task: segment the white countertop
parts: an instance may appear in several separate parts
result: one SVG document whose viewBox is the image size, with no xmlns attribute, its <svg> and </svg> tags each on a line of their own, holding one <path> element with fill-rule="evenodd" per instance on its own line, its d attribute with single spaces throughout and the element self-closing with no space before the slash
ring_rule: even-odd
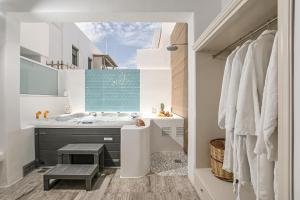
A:
<svg viewBox="0 0 300 200">
<path fill-rule="evenodd" d="M 170 117 L 161 117 L 156 114 L 152 113 L 143 113 L 141 117 L 141 118 L 150 119 L 167 120 L 182 119 L 183 121 L 183 117 L 177 115 L 173 113 L 171 114 L 174 116 Z"/>
</svg>

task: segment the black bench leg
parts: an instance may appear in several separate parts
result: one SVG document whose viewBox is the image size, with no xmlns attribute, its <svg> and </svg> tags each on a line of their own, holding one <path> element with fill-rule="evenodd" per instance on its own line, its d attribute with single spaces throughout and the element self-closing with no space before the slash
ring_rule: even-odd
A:
<svg viewBox="0 0 300 200">
<path fill-rule="evenodd" d="M 94 157 L 94 164 L 98 165 L 99 166 L 99 154 L 95 154 L 93 155 Z M 100 168 L 98 167 L 98 172 L 100 172 Z"/>
<path fill-rule="evenodd" d="M 58 154 L 58 164 L 63 164 L 63 154 Z"/>
<path fill-rule="evenodd" d="M 88 191 L 92 190 L 92 179 L 91 178 L 87 178 L 86 181 L 86 190 Z"/>
<path fill-rule="evenodd" d="M 102 151 L 101 155 L 100 166 L 101 170 L 104 170 L 104 151 Z"/>
<path fill-rule="evenodd" d="M 50 179 L 44 178 L 44 190 L 47 191 L 50 189 L 50 185 L 49 180 Z"/>
</svg>

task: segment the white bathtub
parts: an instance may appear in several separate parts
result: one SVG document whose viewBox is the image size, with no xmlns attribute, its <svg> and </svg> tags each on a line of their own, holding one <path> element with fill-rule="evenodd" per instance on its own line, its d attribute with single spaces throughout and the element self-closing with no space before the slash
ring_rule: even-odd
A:
<svg viewBox="0 0 300 200">
<path fill-rule="evenodd" d="M 95 112 L 89 113 L 84 113 L 65 114 L 53 117 L 48 118 L 50 119 L 45 119 L 41 118 L 40 120 L 35 120 L 32 124 L 36 126 L 38 128 L 81 128 L 79 127 L 88 128 L 106 128 L 117 127 L 121 128 L 124 125 L 134 124 L 135 121 L 132 116 L 131 113 L 97 113 Z"/>
<path fill-rule="evenodd" d="M 98 113 L 94 116 L 95 113 L 77 113 L 73 114 L 56 116 L 48 119 L 35 120 L 34 124 L 36 128 L 121 128 L 121 173 L 121 177 L 134 178 L 145 176 L 150 172 L 151 162 L 151 154 L 156 152 L 167 151 L 182 151 L 183 138 L 183 134 L 182 134 L 184 119 L 176 115 L 169 118 L 161 118 L 154 114 L 144 114 L 140 117 L 145 120 L 146 126 L 142 127 L 137 127 L 135 124 L 135 119 L 132 118 L 130 113 Z"/>
<path fill-rule="evenodd" d="M 69 122 L 76 122 L 85 123 L 91 122 L 93 123 L 107 121 L 130 121 L 133 119 L 131 113 L 118 113 L 114 112 L 108 113 L 104 112 L 104 113 L 95 112 L 92 112 L 88 113 L 78 113 L 61 115 L 54 117 L 51 119 L 62 122 L 62 121 Z"/>
</svg>

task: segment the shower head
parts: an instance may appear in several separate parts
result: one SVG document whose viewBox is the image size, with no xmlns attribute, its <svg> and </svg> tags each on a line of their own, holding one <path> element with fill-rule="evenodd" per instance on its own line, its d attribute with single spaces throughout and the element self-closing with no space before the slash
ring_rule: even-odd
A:
<svg viewBox="0 0 300 200">
<path fill-rule="evenodd" d="M 189 43 L 184 43 L 180 44 L 171 44 L 171 45 L 166 47 L 168 51 L 176 51 L 178 49 L 178 45 L 186 45 Z"/>
<path fill-rule="evenodd" d="M 166 47 L 168 51 L 175 51 L 179 48 L 177 46 L 171 45 L 167 47 Z"/>
</svg>

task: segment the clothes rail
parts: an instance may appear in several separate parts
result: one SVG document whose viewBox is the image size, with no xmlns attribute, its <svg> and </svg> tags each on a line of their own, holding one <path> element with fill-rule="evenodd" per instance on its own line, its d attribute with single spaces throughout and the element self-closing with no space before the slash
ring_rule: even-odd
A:
<svg viewBox="0 0 300 200">
<path fill-rule="evenodd" d="M 277 17 L 275 17 L 267 21 L 263 24 L 261 25 L 257 28 L 256 29 L 249 32 L 248 33 L 226 47 L 215 54 L 214 53 L 213 58 L 215 58 L 217 57 L 228 50 L 235 48 L 236 46 L 250 38 L 255 34 L 263 30 L 272 24 L 272 23 L 277 22 Z"/>
</svg>

